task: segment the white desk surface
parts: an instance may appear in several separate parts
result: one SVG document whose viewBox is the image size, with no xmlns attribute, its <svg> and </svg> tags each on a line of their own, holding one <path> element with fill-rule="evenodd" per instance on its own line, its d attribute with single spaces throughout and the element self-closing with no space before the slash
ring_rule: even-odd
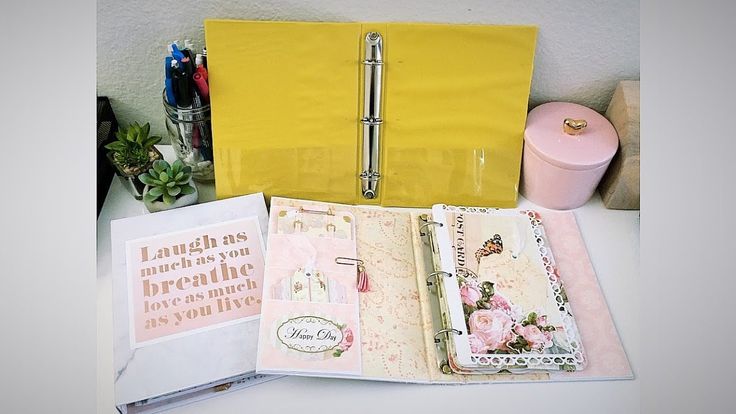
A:
<svg viewBox="0 0 736 414">
<path fill-rule="evenodd" d="M 257 412 L 320 413 L 434 413 L 525 413 L 529 412 L 562 413 L 578 412 L 595 413 L 631 413 L 639 411 L 640 387 L 637 375 L 641 362 L 639 313 L 640 305 L 639 278 L 639 211 L 606 210 L 597 193 L 586 205 L 574 211 L 594 267 L 634 373 L 635 380 L 587 382 L 460 385 L 422 385 L 367 381 L 295 377 L 287 377 L 171 410 L 166 413 L 253 413 Z M 110 245 L 110 220 L 147 213 L 143 203 L 134 199 L 115 177 L 97 221 L 97 413 L 115 413 L 113 379 L 111 260 Z M 200 202 L 214 200 L 214 185 L 199 185 Z M 545 210 L 520 197 L 518 207 Z M 166 160 L 174 160 L 173 152 L 169 146 L 160 146 Z"/>
</svg>

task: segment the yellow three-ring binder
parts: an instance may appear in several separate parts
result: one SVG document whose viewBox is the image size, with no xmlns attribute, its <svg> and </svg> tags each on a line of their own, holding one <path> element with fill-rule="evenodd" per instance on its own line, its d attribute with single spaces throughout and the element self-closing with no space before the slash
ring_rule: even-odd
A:
<svg viewBox="0 0 736 414">
<path fill-rule="evenodd" d="M 330 23 L 205 20 L 211 97 L 217 198 L 223 198 L 254 192 L 280 196 L 359 204 L 380 204 L 386 206 L 429 206 L 437 202 L 504 207 L 515 206 L 536 36 L 536 27 L 394 23 Z"/>
</svg>

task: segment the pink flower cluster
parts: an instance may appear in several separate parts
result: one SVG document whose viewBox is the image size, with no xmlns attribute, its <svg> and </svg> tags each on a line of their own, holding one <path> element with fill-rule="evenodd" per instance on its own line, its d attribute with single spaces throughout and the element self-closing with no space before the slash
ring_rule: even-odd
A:
<svg viewBox="0 0 736 414">
<path fill-rule="evenodd" d="M 539 317 L 536 325 L 529 324 L 525 326 L 514 321 L 510 314 L 501 309 L 482 309 L 472 312 L 467 320 L 470 333 L 468 338 L 472 353 L 485 353 L 489 351 L 510 351 L 509 345 L 517 340 L 521 336 L 532 350 L 541 351 L 553 345 L 551 332 L 542 330 L 538 327 L 546 325 L 546 317 Z M 509 303 L 503 299 L 505 304 Z"/>
<path fill-rule="evenodd" d="M 461 299 L 463 303 L 469 306 L 476 306 L 476 302 L 482 298 L 482 294 L 479 287 L 478 282 L 472 279 L 468 279 L 465 283 L 461 285 L 460 290 Z"/>
<path fill-rule="evenodd" d="M 524 325 L 520 323 L 521 317 L 508 300 L 502 295 L 495 293 L 485 301 L 487 309 L 477 309 L 478 302 L 483 296 L 478 283 L 473 279 L 465 279 L 459 288 L 462 302 L 473 310 L 469 312 L 467 323 L 470 333 L 468 338 L 472 353 L 486 353 L 492 351 L 512 351 L 511 347 L 515 346 L 517 351 L 520 347 L 518 337 L 523 338 L 529 348 L 535 351 L 541 351 L 553 345 L 551 332 L 539 328 L 547 325 L 546 316 L 537 316 L 534 324 L 528 323 Z"/>
<path fill-rule="evenodd" d="M 352 345 L 354 340 L 354 336 L 352 330 L 346 326 L 342 328 L 343 340 L 338 344 L 337 348 L 342 352 L 347 351 Z"/>
<path fill-rule="evenodd" d="M 552 346 L 552 333 L 550 332 L 540 330 L 538 326 L 529 324 L 525 326 L 518 324 L 514 326 L 514 331 L 520 336 L 524 338 L 531 348 L 532 350 L 541 351 Z"/>
<path fill-rule="evenodd" d="M 499 350 L 501 351 L 508 350 L 507 344 L 513 340 L 514 336 L 513 328 L 514 322 L 508 314 L 498 309 L 480 309 L 469 315 L 468 324 L 470 332 L 469 339 L 472 353 L 483 353 L 487 351 Z"/>
</svg>

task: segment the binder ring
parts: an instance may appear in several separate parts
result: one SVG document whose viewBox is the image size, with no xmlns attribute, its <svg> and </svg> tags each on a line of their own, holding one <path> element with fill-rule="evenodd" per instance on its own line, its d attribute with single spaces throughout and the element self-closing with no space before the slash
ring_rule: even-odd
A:
<svg viewBox="0 0 736 414">
<path fill-rule="evenodd" d="M 436 277 L 440 275 L 445 275 L 448 277 L 452 277 L 452 274 L 444 271 L 435 271 L 430 273 L 429 273 L 427 277 L 427 286 L 431 286 L 432 284 L 433 283 L 428 280 L 433 277 L 434 277 L 436 281 Z"/>
<path fill-rule="evenodd" d="M 382 101 L 381 97 L 382 89 L 383 67 L 382 38 L 379 32 L 368 32 L 365 38 L 365 47 L 363 63 L 364 67 L 364 93 L 363 116 L 359 121 L 362 125 L 362 165 L 360 177 L 362 196 L 366 199 L 375 199 L 378 195 L 378 182 L 380 167 L 380 126 L 383 121 L 381 117 L 381 107 Z"/>
<path fill-rule="evenodd" d="M 420 236 L 426 236 L 427 234 L 422 231 L 425 227 L 427 227 L 431 225 L 439 225 L 437 226 L 442 227 L 444 226 L 443 223 L 438 222 L 434 221 L 427 220 L 426 223 L 422 224 L 419 228 L 419 232 Z"/>
<path fill-rule="evenodd" d="M 371 65 L 378 66 L 383 65 L 383 61 L 381 60 L 370 60 L 366 59 L 361 62 L 365 65 Z"/>
<path fill-rule="evenodd" d="M 365 125 L 379 125 L 383 123 L 383 120 L 380 118 L 367 118 L 367 117 L 361 119 L 361 123 Z"/>
<path fill-rule="evenodd" d="M 457 335 L 462 335 L 462 331 L 452 328 L 447 328 L 439 330 L 435 333 L 434 338 L 434 343 L 439 343 L 442 341 L 437 337 L 442 334 L 446 334 L 449 335 L 449 333 L 453 333 Z"/>
</svg>

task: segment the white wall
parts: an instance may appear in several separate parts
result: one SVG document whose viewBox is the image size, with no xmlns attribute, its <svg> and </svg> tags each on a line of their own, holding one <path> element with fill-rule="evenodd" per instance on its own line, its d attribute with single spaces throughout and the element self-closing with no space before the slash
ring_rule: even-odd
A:
<svg viewBox="0 0 736 414">
<path fill-rule="evenodd" d="M 114 111 L 121 122 L 128 123 L 135 120 L 152 122 L 152 132 L 165 136 L 164 118 L 161 97 L 163 82 L 163 60 L 167 46 L 172 40 L 190 38 L 200 46 L 204 40 L 203 22 L 204 18 L 229 18 L 262 20 L 349 21 L 401 21 L 496 24 L 533 24 L 539 26 L 539 31 L 530 104 L 534 106 L 552 100 L 572 101 L 604 112 L 618 79 L 639 79 L 639 0 L 608 1 L 582 0 L 551 1 L 547 0 L 460 0 L 395 1 L 385 0 L 341 0 L 301 1 L 262 0 L 257 2 L 239 2 L 235 0 L 179 0 L 175 2 L 140 0 L 98 0 L 97 93 L 111 98 Z"/>
</svg>

